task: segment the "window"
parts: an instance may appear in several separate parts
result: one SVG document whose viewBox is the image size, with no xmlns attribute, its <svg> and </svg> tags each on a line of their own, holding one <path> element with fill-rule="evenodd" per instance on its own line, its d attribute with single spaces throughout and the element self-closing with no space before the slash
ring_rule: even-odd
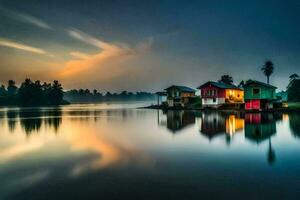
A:
<svg viewBox="0 0 300 200">
<path fill-rule="evenodd" d="M 253 92 L 252 90 L 254 96 L 255 95 L 256 95 L 260 93 L 260 89 L 258 88 L 253 88 Z"/>
<path fill-rule="evenodd" d="M 215 103 L 216 102 L 216 98 L 213 98 L 213 102 Z"/>
</svg>

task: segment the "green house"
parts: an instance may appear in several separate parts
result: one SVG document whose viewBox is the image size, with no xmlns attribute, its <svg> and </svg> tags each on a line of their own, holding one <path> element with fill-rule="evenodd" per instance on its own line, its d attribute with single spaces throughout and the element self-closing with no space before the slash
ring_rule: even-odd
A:
<svg viewBox="0 0 300 200">
<path fill-rule="evenodd" d="M 273 103 L 276 99 L 276 87 L 265 83 L 253 80 L 248 80 L 244 86 L 244 91 L 245 109 L 248 110 L 256 110 L 269 109 L 273 108 Z"/>
</svg>

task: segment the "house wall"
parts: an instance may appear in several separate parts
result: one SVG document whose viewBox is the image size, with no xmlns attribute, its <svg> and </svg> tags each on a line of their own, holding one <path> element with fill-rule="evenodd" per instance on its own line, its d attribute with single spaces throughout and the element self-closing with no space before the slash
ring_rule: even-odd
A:
<svg viewBox="0 0 300 200">
<path fill-rule="evenodd" d="M 195 93 L 191 92 L 183 92 L 178 89 L 174 87 L 167 90 L 167 101 L 168 107 L 180 106 L 184 107 L 188 102 L 189 101 L 189 97 L 194 97 L 195 95 Z"/>
<path fill-rule="evenodd" d="M 252 85 L 248 86 L 245 86 L 244 89 L 245 95 L 245 99 L 275 99 L 276 97 L 275 98 L 276 92 L 275 94 L 275 89 L 267 87 L 266 87 L 259 85 Z M 253 94 L 253 89 L 255 88 L 260 89 L 260 93 L 258 94 Z"/>
<path fill-rule="evenodd" d="M 191 97 L 195 96 L 195 93 L 185 92 L 181 92 L 181 97 Z"/>
<path fill-rule="evenodd" d="M 245 109 L 248 110 L 253 110 L 251 109 L 257 110 L 261 109 L 261 103 L 259 99 L 251 99 L 253 100 L 246 101 L 245 104 Z"/>
<path fill-rule="evenodd" d="M 203 99 L 202 97 L 202 105 L 205 106 L 215 106 L 220 105 L 225 103 L 225 98 L 215 98 L 215 103 L 213 100 L 214 98 L 208 98 L 204 97 Z"/>
<path fill-rule="evenodd" d="M 174 107 L 174 103 L 173 99 L 168 99 L 167 101 L 168 107 Z"/>
<path fill-rule="evenodd" d="M 232 102 L 244 102 L 244 91 L 235 89 L 226 89 L 225 92 L 226 99 L 227 99 Z"/>
<path fill-rule="evenodd" d="M 171 98 L 175 97 L 179 97 L 181 94 L 181 93 L 178 89 L 174 87 L 175 88 L 171 88 L 167 90 L 167 95 L 168 99 Z"/>
<path fill-rule="evenodd" d="M 268 109 L 272 109 L 273 107 L 273 102 L 269 102 L 268 100 L 254 99 L 250 99 L 252 100 L 247 100 L 245 104 L 245 109 L 248 110 L 253 110 Z"/>
<path fill-rule="evenodd" d="M 201 97 L 210 97 L 221 98 L 225 98 L 226 94 L 225 89 L 221 89 L 213 86 L 209 86 L 201 88 Z M 212 92 L 213 91 L 215 92 Z"/>
</svg>

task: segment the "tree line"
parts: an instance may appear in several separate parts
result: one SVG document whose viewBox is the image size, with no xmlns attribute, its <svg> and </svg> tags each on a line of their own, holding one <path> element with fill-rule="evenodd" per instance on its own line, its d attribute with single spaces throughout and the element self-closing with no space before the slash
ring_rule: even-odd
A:
<svg viewBox="0 0 300 200">
<path fill-rule="evenodd" d="M 1 85 L 0 90 L 0 105 L 7 105 L 28 106 L 35 106 L 54 105 L 58 105 L 66 103 L 63 99 L 63 88 L 61 84 L 56 80 L 51 83 L 44 82 L 43 85 L 39 80 L 33 81 L 30 79 L 25 79 L 25 81 L 21 83 L 20 87 L 17 87 L 15 81 L 11 80 L 8 81 L 7 88 L 5 85 Z"/>
<path fill-rule="evenodd" d="M 110 92 L 102 93 L 98 91 L 95 89 L 91 91 L 88 89 L 82 89 L 76 90 L 78 89 L 75 89 L 65 92 L 64 97 L 67 101 L 72 102 L 89 102 L 110 101 L 129 101 L 136 100 L 134 101 L 145 100 L 155 100 L 156 97 L 155 94 L 147 92 L 133 92 L 123 91 L 119 93 L 114 93 Z"/>
</svg>

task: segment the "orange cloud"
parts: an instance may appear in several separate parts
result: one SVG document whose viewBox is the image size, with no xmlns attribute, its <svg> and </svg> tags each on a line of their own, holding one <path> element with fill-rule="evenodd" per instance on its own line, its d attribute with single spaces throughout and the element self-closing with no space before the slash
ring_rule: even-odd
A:
<svg viewBox="0 0 300 200">
<path fill-rule="evenodd" d="M 99 48 L 100 52 L 96 54 L 92 55 L 88 55 L 80 52 L 71 52 L 70 55 L 77 57 L 77 59 L 68 61 L 65 68 L 60 73 L 60 77 L 68 77 L 79 73 L 80 72 L 89 70 L 91 68 L 105 66 L 103 65 L 114 63 L 118 63 L 143 52 L 148 51 L 151 45 L 151 41 L 150 40 L 144 43 L 139 43 L 136 47 L 132 48 L 125 44 L 114 44 L 105 42 L 95 38 L 77 30 L 68 30 L 69 35 L 74 38 L 81 41 Z"/>
</svg>

